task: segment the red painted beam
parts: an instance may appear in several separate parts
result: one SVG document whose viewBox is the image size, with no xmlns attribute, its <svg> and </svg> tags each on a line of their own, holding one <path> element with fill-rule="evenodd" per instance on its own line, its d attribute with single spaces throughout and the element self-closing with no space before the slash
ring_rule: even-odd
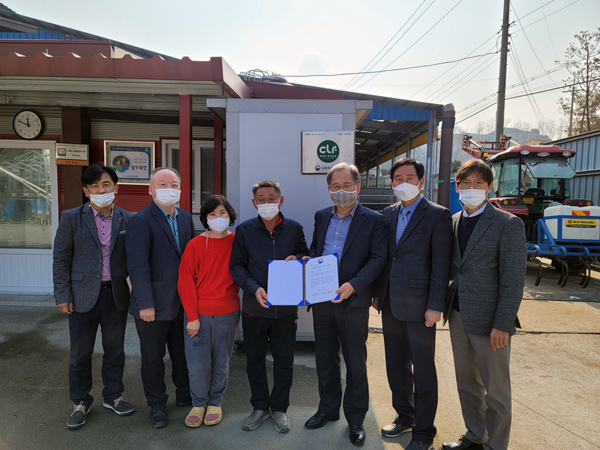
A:
<svg viewBox="0 0 600 450">
<path fill-rule="evenodd" d="M 181 192 L 180 207 L 188 212 L 192 213 L 192 188 L 191 184 L 192 174 L 192 159 L 191 155 L 192 149 L 192 99 L 191 95 L 180 95 L 179 108 L 179 139 L 180 165 L 179 170 L 181 177 Z"/>
</svg>

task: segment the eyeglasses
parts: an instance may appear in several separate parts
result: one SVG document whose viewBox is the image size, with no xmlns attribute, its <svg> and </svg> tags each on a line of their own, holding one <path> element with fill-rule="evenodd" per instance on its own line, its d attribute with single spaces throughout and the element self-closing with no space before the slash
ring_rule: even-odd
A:
<svg viewBox="0 0 600 450">
<path fill-rule="evenodd" d="M 482 180 L 477 180 L 474 182 L 472 182 L 468 180 L 463 180 L 458 183 L 458 185 L 459 189 L 464 190 L 473 188 L 482 190 L 487 189 L 488 185 L 488 183 Z"/>
</svg>

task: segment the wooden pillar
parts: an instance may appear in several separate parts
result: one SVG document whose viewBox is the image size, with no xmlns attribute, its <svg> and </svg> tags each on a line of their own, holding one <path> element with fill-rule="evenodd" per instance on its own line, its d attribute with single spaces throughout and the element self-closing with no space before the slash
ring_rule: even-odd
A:
<svg viewBox="0 0 600 450">
<path fill-rule="evenodd" d="M 191 184 L 192 176 L 192 113 L 192 99 L 191 95 L 180 95 L 179 107 L 179 136 L 180 166 L 179 170 L 181 177 L 181 191 L 180 206 L 184 211 L 192 212 L 192 188 Z"/>
<path fill-rule="evenodd" d="M 81 144 L 91 145 L 91 124 L 87 109 L 78 107 L 62 107 L 62 135 L 64 143 Z M 61 211 L 79 206 L 85 203 L 85 198 L 82 190 L 81 177 L 83 170 L 83 166 L 58 166 L 62 173 L 62 186 L 59 186 L 64 201 L 62 205 L 59 205 L 59 211 Z"/>
<path fill-rule="evenodd" d="M 214 194 L 223 194 L 223 167 L 224 163 L 223 140 L 223 123 L 220 118 L 215 115 L 214 119 L 214 183 L 213 190 Z"/>
</svg>

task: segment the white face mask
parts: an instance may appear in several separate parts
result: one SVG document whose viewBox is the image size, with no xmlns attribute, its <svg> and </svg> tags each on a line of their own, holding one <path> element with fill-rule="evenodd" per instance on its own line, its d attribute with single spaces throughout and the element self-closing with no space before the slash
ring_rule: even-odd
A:
<svg viewBox="0 0 600 450">
<path fill-rule="evenodd" d="M 97 195 L 89 194 L 90 202 L 99 208 L 105 208 L 109 206 L 114 202 L 115 198 L 115 192 L 109 192 L 111 193 L 99 194 Z"/>
<path fill-rule="evenodd" d="M 406 202 L 412 200 L 417 197 L 420 193 L 419 186 L 414 185 L 410 183 L 405 182 L 398 185 L 393 188 L 394 193 L 399 201 L 403 201 Z"/>
<path fill-rule="evenodd" d="M 265 220 L 271 220 L 276 217 L 279 211 L 279 203 L 266 203 L 257 205 L 258 212 L 259 216 Z"/>
<path fill-rule="evenodd" d="M 207 219 L 208 227 L 209 225 L 210 230 L 220 234 L 224 232 L 228 227 L 230 222 L 230 218 L 218 217 L 219 218 L 211 219 Z"/>
<path fill-rule="evenodd" d="M 459 201 L 467 208 L 472 210 L 478 207 L 487 199 L 487 195 L 486 190 L 478 189 L 469 189 L 465 190 L 459 191 Z"/>
<path fill-rule="evenodd" d="M 168 188 L 163 189 L 155 189 L 156 197 L 156 201 L 160 204 L 169 207 L 174 206 L 178 201 L 179 203 L 181 191 L 176 189 Z"/>
<path fill-rule="evenodd" d="M 340 190 L 334 192 L 329 190 L 330 197 L 333 203 L 339 208 L 345 208 L 351 206 L 356 202 L 358 195 L 358 190 L 356 189 L 353 191 L 346 191 L 342 189 L 338 189 Z"/>
</svg>

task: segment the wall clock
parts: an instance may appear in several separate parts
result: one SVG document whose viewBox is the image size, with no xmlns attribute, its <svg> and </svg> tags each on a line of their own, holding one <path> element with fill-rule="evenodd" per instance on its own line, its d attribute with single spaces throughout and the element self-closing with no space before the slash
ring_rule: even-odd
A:
<svg viewBox="0 0 600 450">
<path fill-rule="evenodd" d="M 16 114 L 13 120 L 13 129 L 18 136 L 24 139 L 31 140 L 36 139 L 42 134 L 44 126 L 42 118 L 35 112 L 28 110 L 23 110 Z"/>
</svg>

